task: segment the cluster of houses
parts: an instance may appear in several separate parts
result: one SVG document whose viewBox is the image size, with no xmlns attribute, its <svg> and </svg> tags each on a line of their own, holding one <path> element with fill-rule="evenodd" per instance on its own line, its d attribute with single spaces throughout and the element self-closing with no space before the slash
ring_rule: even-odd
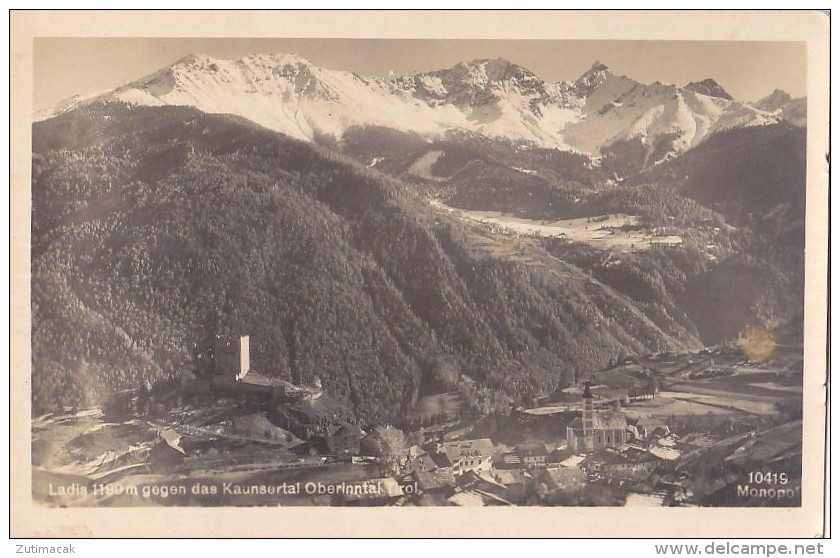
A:
<svg viewBox="0 0 840 558">
<path fill-rule="evenodd" d="M 567 425 L 567 445 L 551 449 L 539 441 L 524 442 L 509 450 L 497 448 L 489 438 L 446 440 L 437 433 L 428 433 L 423 443 L 400 445 L 395 467 L 385 471 L 401 486 L 411 487 L 410 491 L 394 498 L 403 499 L 424 495 L 439 504 L 466 505 L 515 505 L 527 503 L 540 491 L 575 493 L 592 483 L 607 484 L 650 496 L 660 505 L 684 502 L 693 495 L 677 465 L 681 456 L 702 447 L 707 447 L 716 442 L 709 434 L 678 437 L 663 422 L 628 419 L 618 406 L 597 410 L 589 384 L 584 384 L 581 415 Z M 358 425 L 346 425 L 335 429 L 325 437 L 325 451 L 343 461 L 354 462 L 366 461 L 361 455 L 381 455 L 392 427 L 378 427 L 366 434 Z"/>
<path fill-rule="evenodd" d="M 572 422 L 569 428 L 578 428 L 578 422 L 594 426 L 581 435 L 577 449 L 567 446 L 551 449 L 542 443 L 533 441 L 520 444 L 508 451 L 496 446 L 487 438 L 446 441 L 433 441 L 405 448 L 405 458 L 398 469 L 391 470 L 388 476 L 400 489 L 378 504 L 400 505 L 422 497 L 437 505 L 518 505 L 551 502 L 583 502 L 578 496 L 594 485 L 620 489 L 621 501 L 636 505 L 702 505 L 732 484 L 740 473 L 764 459 L 783 459 L 796 450 L 795 436 L 775 435 L 779 427 L 757 436 L 755 428 L 747 424 L 736 425 L 724 432 L 674 432 L 663 422 L 626 419 L 627 427 L 624 436 L 605 437 L 615 424 L 605 419 L 617 420 L 615 409 L 597 411 L 587 406 L 586 416 Z M 697 475 L 708 460 L 709 452 L 726 455 L 722 469 L 713 475 Z M 366 436 L 380 436 L 375 432 L 365 435 L 354 427 L 353 431 L 360 437 L 359 446 L 364 454 Z M 545 494 L 561 495 L 559 499 L 545 500 Z M 599 418 L 589 417 L 589 413 L 604 415 Z"/>
<path fill-rule="evenodd" d="M 314 437 L 306 436 L 309 452 L 337 462 L 379 464 L 379 485 L 388 488 L 372 496 L 364 495 L 345 498 L 346 503 L 399 505 L 414 499 L 426 498 L 439 505 L 516 505 L 530 503 L 547 492 L 574 494 L 593 484 L 610 485 L 658 505 L 681 504 L 696 501 L 695 480 L 686 465 L 712 447 L 743 443 L 754 431 L 729 433 L 729 438 L 704 431 L 678 435 L 661 421 L 628 418 L 618 402 L 607 408 L 597 408 L 590 384 L 585 382 L 581 398 L 581 414 L 566 424 L 566 445 L 549 449 L 542 441 L 529 441 L 511 448 L 495 446 L 489 438 L 449 439 L 440 432 L 420 432 L 406 438 L 399 429 L 381 425 L 366 432 L 356 423 L 329 428 Z M 208 381 L 214 386 L 269 390 L 274 394 L 300 388 L 271 381 L 250 370 L 248 337 L 217 337 L 213 364 Z M 163 438 L 159 454 L 183 460 L 184 451 L 170 433 Z M 317 398 L 321 391 L 304 395 Z M 710 484 L 706 478 L 703 490 L 709 490 Z"/>
</svg>

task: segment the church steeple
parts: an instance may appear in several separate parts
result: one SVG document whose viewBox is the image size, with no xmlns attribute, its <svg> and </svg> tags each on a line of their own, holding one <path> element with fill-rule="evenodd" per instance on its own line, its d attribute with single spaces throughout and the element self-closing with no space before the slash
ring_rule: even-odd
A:
<svg viewBox="0 0 840 558">
<path fill-rule="evenodd" d="M 575 453 L 582 454 L 611 447 L 619 447 L 627 442 L 627 421 L 626 416 L 620 409 L 620 403 L 617 403 L 612 411 L 602 410 L 596 411 L 594 405 L 594 396 L 592 392 L 590 380 L 583 383 L 582 400 L 582 417 L 567 425 L 567 447 Z"/>
<path fill-rule="evenodd" d="M 582 427 L 584 440 L 585 440 L 592 436 L 594 423 L 594 398 L 590 388 L 591 384 L 588 380 L 584 384 L 584 389 L 582 397 Z"/>
</svg>

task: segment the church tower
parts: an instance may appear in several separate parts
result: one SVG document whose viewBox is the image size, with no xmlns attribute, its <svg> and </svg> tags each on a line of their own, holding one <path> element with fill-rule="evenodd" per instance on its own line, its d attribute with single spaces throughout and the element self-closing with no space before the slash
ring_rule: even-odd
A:
<svg viewBox="0 0 840 558">
<path fill-rule="evenodd" d="M 594 398 L 590 389 L 590 381 L 584 382 L 584 389 L 582 397 L 582 425 L 583 451 L 592 451 L 594 448 Z"/>
</svg>

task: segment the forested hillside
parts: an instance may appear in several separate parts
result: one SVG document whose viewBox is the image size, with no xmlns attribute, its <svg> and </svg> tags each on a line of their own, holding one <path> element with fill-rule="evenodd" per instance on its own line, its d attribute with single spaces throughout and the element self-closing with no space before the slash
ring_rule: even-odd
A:
<svg viewBox="0 0 840 558">
<path fill-rule="evenodd" d="M 654 322 L 628 297 L 533 244 L 524 245 L 516 259 L 478 248 L 475 230 L 429 208 L 415 190 L 364 165 L 233 118 L 177 107 L 141 108 L 113 103 L 94 104 L 33 125 L 32 237 L 33 401 L 35 414 L 63 405 L 94 404 L 107 392 L 135 387 L 192 368 L 191 346 L 218 332 L 251 334 L 252 368 L 266 374 L 309 385 L 320 379 L 327 393 L 350 403 L 362 421 L 398 420 L 410 415 L 424 387 L 461 389 L 472 405 L 486 410 L 544 393 L 627 355 L 698 346 L 697 339 L 667 312 Z"/>
<path fill-rule="evenodd" d="M 732 129 L 712 136 L 700 145 L 679 157 L 634 177 L 633 183 L 653 183 L 675 187 L 688 196 L 726 215 L 737 224 L 761 225 L 764 220 L 778 216 L 788 221 L 790 225 L 803 225 L 805 213 L 805 151 L 806 130 L 783 122 L 773 125 Z M 770 230 L 775 230 L 780 223 L 774 221 Z"/>
<path fill-rule="evenodd" d="M 748 323 L 761 323 L 771 328 L 781 325 L 800 313 L 804 303 L 804 260 L 806 181 L 806 130 L 783 122 L 773 125 L 729 130 L 713 136 L 681 156 L 635 177 L 631 182 L 647 184 L 654 188 L 671 190 L 713 209 L 738 228 L 740 240 L 739 249 L 706 273 L 691 279 L 677 301 L 686 310 L 706 343 L 716 343 L 732 338 Z"/>
</svg>

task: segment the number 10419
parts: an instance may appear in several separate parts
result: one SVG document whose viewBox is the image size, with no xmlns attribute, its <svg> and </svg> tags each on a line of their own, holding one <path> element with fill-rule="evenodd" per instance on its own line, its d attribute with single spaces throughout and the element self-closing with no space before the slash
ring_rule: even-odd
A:
<svg viewBox="0 0 840 558">
<path fill-rule="evenodd" d="M 761 484 L 772 485 L 785 485 L 790 481 L 787 473 L 752 471 L 749 474 L 749 483 L 761 485 Z"/>
</svg>

